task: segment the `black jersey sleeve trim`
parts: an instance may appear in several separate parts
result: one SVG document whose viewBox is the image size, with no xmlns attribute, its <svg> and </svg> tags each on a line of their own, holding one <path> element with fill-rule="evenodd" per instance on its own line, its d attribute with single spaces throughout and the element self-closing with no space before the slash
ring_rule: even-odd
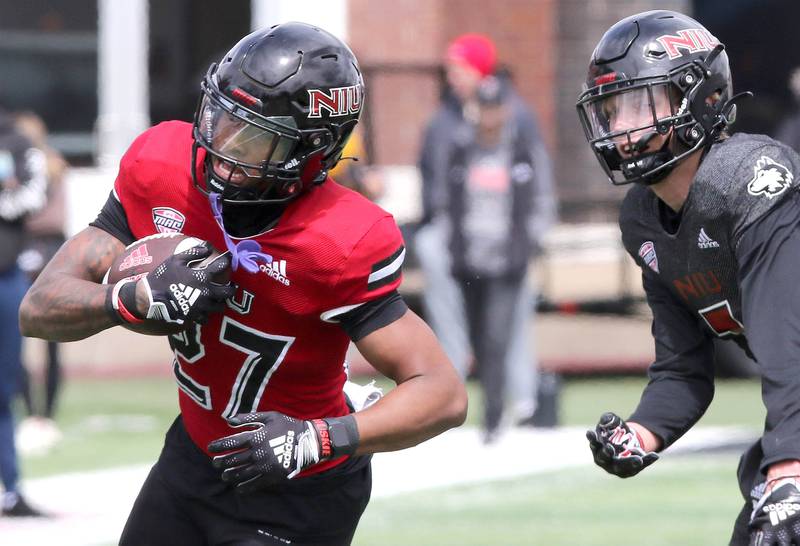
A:
<svg viewBox="0 0 800 546">
<path fill-rule="evenodd" d="M 395 290 L 380 298 L 362 304 L 342 314 L 337 317 L 339 323 L 353 342 L 357 342 L 373 332 L 392 323 L 402 317 L 408 309 L 401 295 Z"/>
<path fill-rule="evenodd" d="M 367 291 L 371 291 L 390 284 L 400 277 L 405 255 L 405 248 L 402 244 L 392 255 L 372 265 L 368 281 Z"/>
<path fill-rule="evenodd" d="M 92 222 L 89 225 L 103 230 L 114 236 L 127 246 L 135 240 L 135 238 L 130 229 L 125 211 L 122 205 L 112 190 L 97 218 Z"/>
</svg>

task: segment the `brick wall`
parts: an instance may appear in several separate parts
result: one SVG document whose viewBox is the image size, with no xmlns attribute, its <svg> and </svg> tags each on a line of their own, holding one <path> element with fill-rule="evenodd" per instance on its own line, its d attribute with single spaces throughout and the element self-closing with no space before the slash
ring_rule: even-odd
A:
<svg viewBox="0 0 800 546">
<path fill-rule="evenodd" d="M 602 221 L 615 219 L 617 205 L 625 190 L 609 185 L 587 145 L 575 111 L 574 103 L 581 89 L 591 52 L 604 31 L 616 21 L 631 14 L 655 8 L 688 11 L 690 0 L 549 0 L 398 0 L 394 1 L 350 0 L 349 41 L 361 62 L 368 85 L 368 95 L 364 124 L 370 133 L 372 161 L 380 165 L 408 165 L 416 163 L 421 133 L 426 121 L 437 106 L 440 81 L 440 60 L 447 43 L 457 35 L 466 32 L 480 32 L 491 36 L 497 44 L 500 62 L 508 66 L 513 74 L 518 91 L 537 112 L 553 157 L 557 187 L 562 206 L 562 219 L 569 221 Z"/>
<path fill-rule="evenodd" d="M 554 145 L 554 124 L 553 77 L 555 73 L 555 0 L 497 0 L 489 3 L 484 0 L 400 0 L 389 3 L 364 0 L 350 0 L 349 41 L 360 60 L 368 88 L 368 110 L 365 121 L 372 131 L 373 159 L 377 164 L 412 164 L 416 162 L 422 128 L 438 104 L 441 56 L 448 42 L 457 35 L 466 32 L 482 32 L 493 38 L 497 44 L 500 61 L 509 66 L 514 75 L 520 92 L 540 114 L 549 142 Z"/>
<path fill-rule="evenodd" d="M 371 134 L 368 140 L 373 146 L 371 160 L 380 165 L 415 164 L 417 156 L 421 129 L 438 102 L 439 80 L 436 70 L 441 40 L 440 1 L 397 0 L 390 2 L 377 2 L 373 0 L 350 0 L 349 42 L 361 63 L 367 88 L 367 106 L 362 120 Z"/>
</svg>

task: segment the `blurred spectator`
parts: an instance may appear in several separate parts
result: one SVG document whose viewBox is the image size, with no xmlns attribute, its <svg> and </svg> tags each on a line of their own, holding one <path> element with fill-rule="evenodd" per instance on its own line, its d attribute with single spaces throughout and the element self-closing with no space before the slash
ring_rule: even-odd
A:
<svg viewBox="0 0 800 546">
<path fill-rule="evenodd" d="M 795 105 L 794 113 L 780 124 L 776 132 L 775 138 L 791 147 L 796 151 L 800 153 L 800 67 L 794 69 L 791 73 L 788 86 L 794 99 Z"/>
<path fill-rule="evenodd" d="M 369 166 L 366 156 L 360 127 L 356 127 L 342 151 L 342 160 L 328 173 L 336 182 L 361 194 L 371 201 L 375 201 L 383 195 L 384 187 L 383 181 L 378 172 Z"/>
<path fill-rule="evenodd" d="M 531 302 L 529 294 L 521 298 L 523 290 L 527 292 L 529 260 L 537 253 L 540 238 L 554 220 L 555 208 L 549 159 L 532 115 L 511 93 L 509 82 L 493 76 L 482 78 L 477 90 L 477 122 L 458 135 L 451 147 L 446 170 L 449 195 L 447 211 L 451 227 L 450 247 L 452 272 L 460 284 L 466 312 L 471 345 L 476 359 L 485 402 L 485 439 L 490 442 L 497 433 L 503 412 L 506 376 L 506 356 L 513 324 L 520 321 L 515 312 L 521 299 L 525 299 L 529 314 L 520 320 L 527 325 L 530 321 Z M 513 368 L 509 374 L 515 383 L 531 373 L 533 364 L 529 361 L 525 370 Z"/>
<path fill-rule="evenodd" d="M 63 181 L 68 165 L 62 155 L 47 143 L 48 131 L 42 119 L 33 112 L 21 112 L 15 115 L 16 128 L 37 147 L 45 153 L 48 188 L 46 207 L 26 219 L 27 236 L 25 246 L 18 259 L 18 264 L 32 283 L 64 242 L 65 206 L 65 194 Z M 29 417 L 18 424 L 16 437 L 18 449 L 23 453 L 33 453 L 46 451 L 58 442 L 62 436 L 53 419 L 62 375 L 59 354 L 58 342 L 47 341 L 46 346 L 47 357 L 44 378 L 43 401 L 37 395 L 32 375 L 28 369 L 23 368 L 23 379 L 22 392 Z"/>
<path fill-rule="evenodd" d="M 450 228 L 446 214 L 448 194 L 445 172 L 448 152 L 455 134 L 465 131 L 470 119 L 475 120 L 476 106 L 475 94 L 480 80 L 495 71 L 496 55 L 494 43 L 484 36 L 467 34 L 458 37 L 448 46 L 445 56 L 446 91 L 439 109 L 428 123 L 422 144 L 419 162 L 422 185 L 421 189 L 423 218 L 415 237 L 415 248 L 425 279 L 423 298 L 426 319 L 436 333 L 449 357 L 464 378 L 468 375 L 471 359 L 463 302 L 460 289 L 451 274 L 450 256 L 448 247 Z"/>
<path fill-rule="evenodd" d="M 14 424 L 11 408 L 13 399 L 19 392 L 22 371 L 21 354 L 22 339 L 19 328 L 18 314 L 21 301 L 28 287 L 28 280 L 17 264 L 17 259 L 24 245 L 26 216 L 44 207 L 46 199 L 46 186 L 45 157 L 42 151 L 35 148 L 14 126 L 13 118 L 5 113 L 0 111 L 0 296 L 0 388 L 0 477 L 3 483 L 2 516 L 41 516 L 40 512 L 28 505 L 19 490 L 19 475 L 14 437 Z"/>
<path fill-rule="evenodd" d="M 427 320 L 437 334 L 450 359 L 464 377 L 468 374 L 472 356 L 461 288 L 452 275 L 450 247 L 449 189 L 447 179 L 447 167 L 452 148 L 461 135 L 468 134 L 478 120 L 479 108 L 476 91 L 482 81 L 496 70 L 496 54 L 494 44 L 486 36 L 467 34 L 457 38 L 448 46 L 445 57 L 447 89 L 440 108 L 430 121 L 425 133 L 419 163 L 422 179 L 422 198 L 423 218 L 414 240 L 414 247 L 425 277 L 423 300 Z M 513 412 L 519 422 L 530 423 L 536 406 L 536 364 L 528 327 L 534 300 L 527 283 L 522 281 L 510 325 L 506 362 L 508 382 L 508 394 L 514 405 Z M 507 101 L 513 105 L 514 117 L 529 119 L 529 125 L 535 126 L 531 116 L 511 89 L 507 89 Z M 536 166 L 546 173 L 544 186 L 549 187 L 549 168 L 544 162 Z M 553 204 L 546 205 L 543 199 L 542 205 L 552 217 Z"/>
</svg>

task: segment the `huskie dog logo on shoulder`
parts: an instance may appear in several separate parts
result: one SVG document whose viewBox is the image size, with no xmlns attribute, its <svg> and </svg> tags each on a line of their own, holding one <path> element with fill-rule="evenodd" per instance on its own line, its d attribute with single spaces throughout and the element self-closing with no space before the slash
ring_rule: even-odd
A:
<svg viewBox="0 0 800 546">
<path fill-rule="evenodd" d="M 754 166 L 754 176 L 748 184 L 747 189 L 750 194 L 756 196 L 763 195 L 770 199 L 774 198 L 782 193 L 792 184 L 793 178 L 793 174 L 788 168 L 766 156 L 761 156 Z"/>
</svg>

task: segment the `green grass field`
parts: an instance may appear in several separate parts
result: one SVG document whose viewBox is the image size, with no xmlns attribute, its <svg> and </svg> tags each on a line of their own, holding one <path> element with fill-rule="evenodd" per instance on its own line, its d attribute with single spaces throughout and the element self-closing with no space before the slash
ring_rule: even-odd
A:
<svg viewBox="0 0 800 546">
<path fill-rule="evenodd" d="M 153 461 L 158 455 L 166 429 L 177 414 L 177 391 L 173 381 L 167 378 L 114 380 L 73 380 L 66 383 L 60 403 L 57 421 L 65 434 L 64 441 L 47 456 L 23 458 L 25 477 L 37 477 L 66 472 L 87 470 Z M 561 396 L 561 422 L 565 425 L 591 425 L 604 410 L 614 410 L 624 415 L 636 405 L 645 380 L 637 378 L 587 379 L 566 381 Z M 719 381 L 714 403 L 700 424 L 709 425 L 743 425 L 758 428 L 764 422 L 758 383 L 751 381 Z M 480 389 L 470 383 L 470 406 L 467 424 L 477 425 L 480 421 L 482 403 Z M 385 389 L 390 388 L 390 383 L 382 382 Z"/>
<path fill-rule="evenodd" d="M 474 485 L 454 487 L 373 500 L 365 513 L 354 543 L 359 546 L 379 545 L 498 545 L 599 546 L 622 544 L 701 546 L 726 543 L 732 522 L 741 505 L 735 479 L 736 454 L 667 457 L 634 480 L 620 480 L 588 467 Z M 170 379 L 69 380 L 63 392 L 58 420 L 66 438 L 47 456 L 24 457 L 22 470 L 27 478 L 155 461 L 165 432 L 177 412 L 177 393 Z M 619 379 L 587 379 L 566 381 L 561 396 L 561 422 L 566 425 L 590 426 L 603 410 L 614 409 L 624 414 L 635 406 L 645 379 Z M 745 425 L 757 430 L 763 421 L 758 382 L 747 381 L 723 381 L 718 384 L 716 399 L 701 425 Z M 477 388 L 470 384 L 470 411 L 467 423 L 478 424 L 482 399 Z M 531 445 L 530 450 L 547 449 L 546 445 Z"/>
<path fill-rule="evenodd" d="M 590 468 L 575 469 L 555 474 L 524 476 L 516 479 L 374 500 L 368 506 L 356 535 L 355 546 L 406 546 L 613 546 L 626 544 L 653 546 L 707 546 L 727 544 L 733 522 L 742 505 L 735 480 L 736 456 L 726 455 L 713 457 L 690 457 L 661 462 L 633 480 L 621 480 Z"/>
<path fill-rule="evenodd" d="M 594 468 L 571 469 L 557 473 L 521 476 L 517 479 L 444 489 L 373 500 L 364 515 L 354 542 L 354 546 L 396 546 L 413 544 L 419 546 L 611 546 L 623 544 L 655 546 L 707 546 L 727 544 L 734 519 L 743 505 L 735 477 L 739 454 L 667 457 L 634 479 L 622 480 Z M 561 401 L 561 420 L 564 425 L 590 425 L 605 409 L 615 409 L 624 414 L 634 407 L 645 383 L 645 379 L 588 379 L 565 382 Z M 729 380 L 718 382 L 715 400 L 701 422 L 705 425 L 741 425 L 758 430 L 764 419 L 758 382 Z M 480 391 L 471 386 L 469 422 L 477 424 L 480 413 Z M 531 446 L 531 449 L 544 449 L 548 446 Z"/>
</svg>

